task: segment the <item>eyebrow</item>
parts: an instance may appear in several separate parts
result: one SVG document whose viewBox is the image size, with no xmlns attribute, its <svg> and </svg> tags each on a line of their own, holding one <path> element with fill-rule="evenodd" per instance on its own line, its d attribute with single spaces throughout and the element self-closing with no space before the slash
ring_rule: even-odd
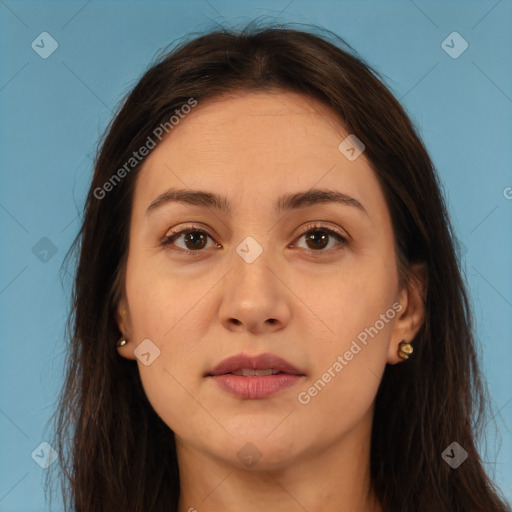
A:
<svg viewBox="0 0 512 512">
<path fill-rule="evenodd" d="M 353 207 L 367 215 L 369 215 L 364 207 L 357 199 L 338 191 L 327 189 L 312 189 L 307 191 L 283 195 L 274 203 L 274 209 L 278 215 L 282 211 L 289 211 L 305 207 L 309 207 L 321 203 L 335 203 L 347 206 Z M 183 189 L 169 189 L 155 198 L 149 205 L 146 210 L 146 215 L 151 213 L 166 204 L 174 202 L 215 209 L 231 215 L 231 206 L 228 199 L 215 193 L 201 190 Z"/>
</svg>

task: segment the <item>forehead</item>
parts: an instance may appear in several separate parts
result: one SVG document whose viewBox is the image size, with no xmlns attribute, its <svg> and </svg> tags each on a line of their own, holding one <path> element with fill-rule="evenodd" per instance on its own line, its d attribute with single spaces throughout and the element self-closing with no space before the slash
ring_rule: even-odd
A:
<svg viewBox="0 0 512 512">
<path fill-rule="evenodd" d="M 149 155 L 139 173 L 136 189 L 136 203 L 148 203 L 167 188 L 173 187 L 208 190 L 230 197 L 235 204 L 243 199 L 258 198 L 263 202 L 270 197 L 311 188 L 331 188 L 355 195 L 362 200 L 368 199 L 369 191 L 379 187 L 371 166 L 363 154 L 352 162 L 341 154 L 338 146 L 349 134 L 333 111 L 315 99 L 290 92 L 250 93 L 226 96 L 198 104 L 173 127 L 169 134 Z"/>
<path fill-rule="evenodd" d="M 189 156 L 216 153 L 221 154 L 225 152 L 244 149 L 247 155 L 256 151 L 262 157 L 270 153 L 274 157 L 282 151 L 283 155 L 291 146 L 295 151 L 303 145 L 305 155 L 311 142 L 328 146 L 341 137 L 346 131 L 332 111 L 317 100 L 291 92 L 277 92 L 271 93 L 253 92 L 241 94 L 224 96 L 198 104 L 188 115 L 184 116 L 168 135 L 167 143 L 160 146 L 161 152 L 172 149 L 179 145 L 188 150 Z M 157 159 L 159 152 L 157 148 L 154 153 Z"/>
</svg>

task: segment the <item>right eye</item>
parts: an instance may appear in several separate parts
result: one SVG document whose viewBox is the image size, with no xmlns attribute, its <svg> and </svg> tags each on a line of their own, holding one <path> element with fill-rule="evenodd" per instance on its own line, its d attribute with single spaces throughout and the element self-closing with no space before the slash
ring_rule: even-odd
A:
<svg viewBox="0 0 512 512">
<path fill-rule="evenodd" d="M 220 247 L 207 232 L 194 226 L 186 226 L 178 231 L 172 231 L 164 237 L 165 238 L 161 241 L 161 245 L 166 248 L 170 248 L 180 253 L 191 254 L 197 253 L 202 251 L 202 249 L 211 247 L 207 247 L 208 239 L 209 238 L 213 241 L 216 247 Z M 177 245 L 177 241 L 182 240 L 183 246 Z M 176 249 L 169 246 L 177 247 Z"/>
</svg>

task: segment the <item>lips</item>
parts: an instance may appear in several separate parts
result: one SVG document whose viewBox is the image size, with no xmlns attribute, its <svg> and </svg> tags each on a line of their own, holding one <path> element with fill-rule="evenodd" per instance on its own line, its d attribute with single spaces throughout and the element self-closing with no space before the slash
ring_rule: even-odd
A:
<svg viewBox="0 0 512 512">
<path fill-rule="evenodd" d="M 244 354 L 240 354 L 226 359 L 204 376 L 216 384 L 223 391 L 240 399 L 251 400 L 269 398 L 295 385 L 306 376 L 288 362 L 273 354 L 263 354 L 252 357 Z"/>
<path fill-rule="evenodd" d="M 247 377 L 256 376 L 266 376 L 280 374 L 303 376 L 304 374 L 290 363 L 279 357 L 272 354 L 265 353 L 257 356 L 249 356 L 245 354 L 241 354 L 227 358 L 205 375 L 208 376 L 216 376 L 230 374 Z"/>
</svg>

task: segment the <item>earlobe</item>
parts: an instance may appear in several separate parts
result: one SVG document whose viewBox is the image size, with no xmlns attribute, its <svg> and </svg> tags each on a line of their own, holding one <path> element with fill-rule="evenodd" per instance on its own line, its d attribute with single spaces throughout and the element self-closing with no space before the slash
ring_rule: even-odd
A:
<svg viewBox="0 0 512 512">
<path fill-rule="evenodd" d="M 134 352 L 133 347 L 130 346 L 130 344 L 126 338 L 121 338 L 121 339 L 117 341 L 117 347 L 119 355 L 127 359 L 134 360 L 136 359 Z"/>
<path fill-rule="evenodd" d="M 120 300 L 116 309 L 116 322 L 121 335 L 121 337 L 116 341 L 118 353 L 123 357 L 134 360 L 135 358 L 133 351 L 133 348 L 130 343 L 131 330 L 130 321 L 127 310 L 126 301 L 124 295 Z"/>
<path fill-rule="evenodd" d="M 400 291 L 399 301 L 402 305 L 403 309 L 397 318 L 394 325 L 390 342 L 387 362 L 390 364 L 396 364 L 405 360 L 412 356 L 414 345 L 413 341 L 423 324 L 425 316 L 425 304 L 427 293 L 427 270 L 425 264 L 416 264 L 410 267 L 410 277 L 408 281 L 407 286 Z"/>
</svg>

